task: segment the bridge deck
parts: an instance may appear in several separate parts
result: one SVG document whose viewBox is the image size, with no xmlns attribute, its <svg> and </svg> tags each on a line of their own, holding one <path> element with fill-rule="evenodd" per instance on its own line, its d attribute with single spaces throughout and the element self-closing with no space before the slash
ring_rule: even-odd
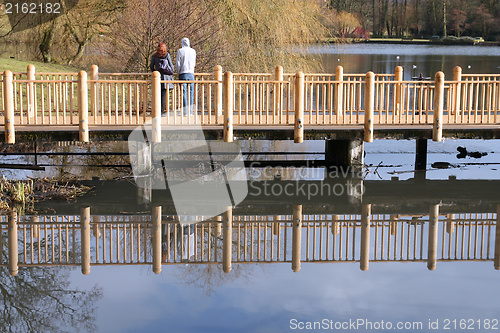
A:
<svg viewBox="0 0 500 333">
<path fill-rule="evenodd" d="M 53 125 L 49 127 L 45 125 L 16 125 L 16 142 L 25 142 L 35 140 L 47 141 L 54 140 L 78 140 L 79 129 L 77 125 Z M 249 138 L 256 139 L 273 140 L 294 139 L 294 126 L 290 125 L 233 125 L 235 139 L 245 139 Z M 312 125 L 304 127 L 304 139 L 308 140 L 337 139 L 349 139 L 362 138 L 364 131 L 363 125 Z M 443 127 L 443 137 L 450 138 L 500 139 L 500 126 L 491 124 L 475 125 L 463 125 L 447 125 Z M 397 125 L 375 125 L 374 130 L 374 139 L 395 138 L 400 139 L 427 138 L 432 138 L 432 125 L 408 125 L 405 129 Z M 131 132 L 140 125 L 101 125 L 89 126 L 89 133 L 92 141 L 119 140 L 126 140 Z M 201 125 L 206 137 L 212 139 L 222 139 L 223 133 L 222 125 Z M 198 128 L 197 125 L 161 125 L 165 135 L 170 131 L 180 131 Z M 4 135 L 4 131 L 0 129 L 0 135 Z"/>
</svg>

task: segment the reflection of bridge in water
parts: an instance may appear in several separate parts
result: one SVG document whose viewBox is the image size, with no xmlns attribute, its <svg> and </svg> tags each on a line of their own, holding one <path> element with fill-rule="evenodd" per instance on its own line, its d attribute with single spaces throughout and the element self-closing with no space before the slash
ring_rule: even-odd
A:
<svg viewBox="0 0 500 333">
<path fill-rule="evenodd" d="M 221 264 L 225 272 L 230 272 L 232 264 L 263 263 L 290 263 L 294 272 L 300 271 L 301 263 L 325 263 L 358 262 L 362 270 L 367 270 L 370 263 L 389 262 L 416 262 L 427 263 L 428 269 L 433 270 L 439 262 L 460 261 L 494 261 L 494 269 L 500 269 L 500 231 L 496 228 L 500 214 L 500 203 L 496 212 L 477 213 L 463 212 L 447 213 L 446 208 L 438 205 L 430 205 L 428 214 L 372 214 L 371 204 L 362 204 L 361 214 L 335 215 L 331 214 L 303 214 L 302 205 L 295 205 L 288 215 L 256 215 L 234 214 L 231 208 L 223 215 L 198 223 L 191 223 L 202 218 L 167 215 L 162 215 L 162 207 L 154 207 L 149 215 L 91 215 L 90 207 L 82 208 L 80 215 L 18 215 L 14 213 L 2 217 L 0 238 L 2 255 L 2 266 L 7 266 L 12 275 L 16 275 L 19 267 L 54 266 L 81 266 L 83 274 L 89 274 L 91 266 L 114 265 L 152 265 L 154 273 L 159 273 L 163 266 L 183 264 Z"/>
</svg>

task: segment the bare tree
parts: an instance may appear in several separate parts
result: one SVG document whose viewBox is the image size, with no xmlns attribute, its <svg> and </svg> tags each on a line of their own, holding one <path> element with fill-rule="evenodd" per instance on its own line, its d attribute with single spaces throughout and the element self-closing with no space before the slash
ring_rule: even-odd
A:
<svg viewBox="0 0 500 333">
<path fill-rule="evenodd" d="M 80 290 L 70 287 L 69 275 L 72 269 L 65 267 L 19 267 L 18 276 L 11 276 L 6 266 L 0 268 L 0 300 L 0 328 L 2 332 L 73 332 L 82 330 L 91 332 L 96 330 L 95 319 L 95 302 L 102 297 L 102 292 L 99 288 L 95 287 L 90 290 Z M 7 251 L 3 250 L 4 263 L 7 259 L 5 255 Z"/>
<path fill-rule="evenodd" d="M 121 70 L 132 71 L 144 71 L 148 69 L 149 60 L 158 42 L 165 42 L 170 53 L 175 57 L 175 52 L 180 46 L 180 42 L 183 37 L 188 37 L 191 41 L 191 46 L 197 50 L 197 70 L 212 70 L 221 53 L 220 25 L 217 17 L 218 9 L 209 2 L 203 1 L 177 0 L 147 0 L 138 2 L 131 0 L 127 2 L 127 7 L 114 26 L 116 33 L 110 41 L 109 54 L 116 59 L 120 59 L 119 63 L 126 65 Z"/>
</svg>

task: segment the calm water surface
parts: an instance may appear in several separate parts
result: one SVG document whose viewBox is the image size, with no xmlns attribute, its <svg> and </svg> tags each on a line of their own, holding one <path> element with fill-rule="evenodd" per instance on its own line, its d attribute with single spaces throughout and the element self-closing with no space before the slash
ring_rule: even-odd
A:
<svg viewBox="0 0 500 333">
<path fill-rule="evenodd" d="M 335 73 L 335 67 L 341 64 L 344 68 L 344 73 L 364 73 L 371 71 L 378 73 L 394 73 L 395 66 L 402 66 L 404 70 L 404 80 L 410 80 L 412 76 L 417 76 L 421 73 L 426 77 L 433 77 L 437 71 L 443 71 L 447 77 L 452 77 L 454 66 L 461 66 L 464 74 L 500 74 L 500 47 L 478 46 L 450 46 L 381 44 L 347 44 L 345 45 L 332 45 L 312 47 L 309 51 L 322 57 L 323 66 L 326 72 Z"/>
<path fill-rule="evenodd" d="M 382 323 L 421 325 L 422 329 L 405 330 L 409 332 L 431 332 L 429 321 L 442 327 L 451 320 L 473 319 L 475 327 L 489 320 L 494 324 L 500 317 L 497 302 L 500 292 L 494 262 L 500 247 L 500 237 L 496 231 L 500 199 L 497 167 L 500 150 L 497 141 L 455 140 L 429 144 L 427 180 L 413 181 L 414 142 L 386 140 L 367 145 L 366 164 L 373 165 L 362 181 L 366 191 L 363 196 L 351 196 L 347 193 L 306 197 L 250 197 L 232 210 L 235 223 L 232 230 L 232 270 L 225 274 L 222 263 L 224 233 L 217 233 L 217 222 L 196 231 L 196 236 L 185 227 L 183 237 L 173 214 L 172 200 L 154 191 L 152 203 L 141 201 L 133 184 L 118 187 L 108 182 L 74 203 L 46 202 L 36 206 L 41 223 L 38 239 L 31 238 L 36 223 L 31 223 L 32 211 L 19 219 L 19 248 L 19 278 L 11 278 L 7 267 L 8 259 L 4 257 L 3 285 L 11 289 L 15 280 L 28 279 L 41 291 L 48 292 L 51 298 L 42 298 L 23 316 L 12 316 L 16 322 L 35 321 L 37 309 L 56 309 L 56 299 L 62 300 L 82 313 L 93 308 L 90 316 L 78 322 L 97 332 L 289 332 L 298 330 L 299 325 L 318 322 L 341 325 L 345 322 L 363 320 L 357 330 L 363 332 L 390 331 L 370 328 L 366 321 L 378 326 Z M 162 273 L 153 274 L 150 225 L 152 206 L 163 205 L 163 221 L 172 231 L 162 230 L 163 256 L 169 248 L 169 258 L 163 257 Z M 80 264 L 81 244 L 80 207 L 90 207 L 92 225 L 98 225 L 99 234 L 93 226 L 90 236 L 92 266 L 89 275 L 82 275 Z M 462 160 L 456 157 L 456 145 L 490 153 L 480 160 L 483 164 L 440 170 L 429 167 L 432 162 L 472 163 L 471 159 Z M 369 244 L 369 269 L 361 271 L 362 234 L 361 219 L 362 204 L 371 204 Z M 437 267 L 432 271 L 428 269 L 430 212 L 437 203 L 440 217 L 437 223 Z M 302 205 L 303 221 L 299 246 L 293 244 L 292 215 L 295 205 Z M 71 291 L 83 291 L 86 296 L 68 297 L 55 292 L 43 283 L 43 277 L 51 276 L 55 284 Z M 301 267 L 297 273 L 292 268 L 293 248 L 300 247 Z M 47 267 L 29 265 L 33 242 L 34 261 L 57 264 Z M 303 151 L 321 150 L 321 143 L 309 142 Z M 16 302 L 6 302 L 5 309 L 17 315 Z M 30 291 L 19 284 L 14 290 L 21 297 Z M 53 325 L 62 331 L 68 322 L 54 319 Z M 7 224 L 3 222 L 3 245 L 8 244 Z M 69 221 L 76 224 L 76 231 L 65 233 Z M 277 220 L 282 220 L 279 235 L 272 229 Z M 198 255 L 182 255 L 179 251 L 195 251 Z M 271 144 L 257 141 L 255 149 Z M 334 181 L 345 184 L 353 180 L 341 178 Z M 456 181 L 447 181 L 450 175 L 456 176 Z M 4 315 L 7 328 L 12 323 Z M 400 182 L 389 180 L 396 175 Z M 200 259 L 202 248 L 206 259 Z M 382 163 L 376 174 L 374 167 Z M 63 268 L 56 263 L 68 263 Z M 196 247 L 188 244 L 196 240 Z M 211 260 L 206 257 L 211 250 Z"/>
</svg>

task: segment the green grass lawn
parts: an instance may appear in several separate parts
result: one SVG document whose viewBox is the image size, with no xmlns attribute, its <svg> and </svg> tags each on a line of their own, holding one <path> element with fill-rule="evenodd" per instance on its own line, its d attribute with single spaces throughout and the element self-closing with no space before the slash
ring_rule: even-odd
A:
<svg viewBox="0 0 500 333">
<path fill-rule="evenodd" d="M 75 67 L 70 66 L 62 65 L 32 61 L 14 59 L 8 58 L 4 58 L 0 57 L 0 72 L 4 72 L 5 70 L 9 70 L 13 72 L 26 72 L 28 64 L 34 64 L 36 72 L 67 72 L 76 73 L 83 69 Z"/>
</svg>

